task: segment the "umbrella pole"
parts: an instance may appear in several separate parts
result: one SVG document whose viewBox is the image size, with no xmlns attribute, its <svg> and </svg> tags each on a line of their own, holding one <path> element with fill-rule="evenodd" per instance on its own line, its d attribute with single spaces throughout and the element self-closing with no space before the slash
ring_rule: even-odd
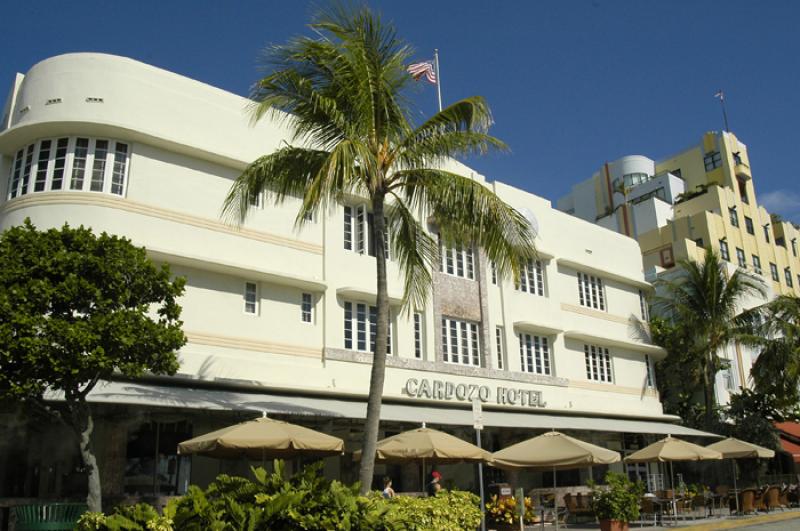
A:
<svg viewBox="0 0 800 531">
<path fill-rule="evenodd" d="M 424 494 L 426 492 L 425 471 L 425 459 L 423 456 L 422 460 L 421 469 L 421 490 Z"/>
<path fill-rule="evenodd" d="M 740 513 L 739 500 L 737 485 L 736 472 L 736 460 L 731 458 L 732 466 L 733 478 L 734 494 L 736 503 L 736 507 L 737 517 Z"/>
<path fill-rule="evenodd" d="M 555 529 L 557 530 L 559 529 L 558 514 L 557 491 L 557 479 L 556 470 L 553 466 L 553 472 L 554 494 L 554 509 Z"/>
<path fill-rule="evenodd" d="M 673 463 L 674 462 L 670 461 L 670 484 L 672 492 L 671 502 L 673 510 L 673 520 L 676 526 L 677 524 L 677 516 L 676 491 L 674 483 L 674 472 Z"/>
</svg>

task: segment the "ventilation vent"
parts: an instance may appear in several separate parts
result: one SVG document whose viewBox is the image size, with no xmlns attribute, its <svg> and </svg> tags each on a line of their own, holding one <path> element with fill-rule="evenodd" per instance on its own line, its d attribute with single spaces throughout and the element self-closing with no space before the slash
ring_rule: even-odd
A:
<svg viewBox="0 0 800 531">
<path fill-rule="evenodd" d="M 21 115 L 26 113 L 30 110 L 30 106 L 26 106 L 19 110 L 19 114 Z"/>
<path fill-rule="evenodd" d="M 62 102 L 62 99 L 60 98 L 51 98 L 53 99 L 48 99 L 45 104 L 46 105 L 58 104 Z"/>
<path fill-rule="evenodd" d="M 104 103 L 104 99 L 103 98 L 95 97 L 87 97 L 85 101 L 88 103 Z"/>
</svg>

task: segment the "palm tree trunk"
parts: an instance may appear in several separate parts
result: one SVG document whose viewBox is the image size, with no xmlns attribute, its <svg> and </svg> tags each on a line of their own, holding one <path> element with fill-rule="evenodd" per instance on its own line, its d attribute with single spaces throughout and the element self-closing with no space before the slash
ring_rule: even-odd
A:
<svg viewBox="0 0 800 531">
<path fill-rule="evenodd" d="M 377 326 L 375 342 L 375 349 L 371 372 L 370 382 L 359 476 L 361 494 L 366 494 L 371 488 L 373 479 L 376 448 L 380 419 L 381 403 L 384 385 L 389 319 L 389 306 L 387 282 L 385 244 L 384 193 L 377 192 L 372 196 L 373 225 L 372 236 L 374 243 L 376 263 L 377 293 Z"/>
<path fill-rule="evenodd" d="M 705 404 L 705 419 L 706 429 L 713 429 L 714 409 L 716 404 L 715 389 L 715 379 L 716 375 L 715 370 L 716 365 L 713 361 L 713 351 L 707 354 L 705 366 L 703 369 L 704 378 Z"/>
</svg>

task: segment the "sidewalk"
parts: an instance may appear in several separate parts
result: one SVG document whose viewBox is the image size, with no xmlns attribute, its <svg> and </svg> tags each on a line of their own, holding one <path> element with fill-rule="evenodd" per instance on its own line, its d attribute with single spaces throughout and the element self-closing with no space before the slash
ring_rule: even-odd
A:
<svg viewBox="0 0 800 531">
<path fill-rule="evenodd" d="M 800 529 L 800 509 L 790 509 L 785 511 L 757 515 L 737 517 L 711 518 L 702 520 L 678 521 L 676 526 L 641 526 L 637 524 L 630 524 L 630 530 L 657 531 L 671 530 L 688 531 L 711 531 L 733 529 L 782 522 L 786 522 L 784 529 Z M 599 529 L 599 524 L 593 523 L 585 524 L 569 524 L 564 530 L 590 530 L 595 531 Z M 545 529 L 549 531 L 555 528 L 546 525 Z"/>
</svg>

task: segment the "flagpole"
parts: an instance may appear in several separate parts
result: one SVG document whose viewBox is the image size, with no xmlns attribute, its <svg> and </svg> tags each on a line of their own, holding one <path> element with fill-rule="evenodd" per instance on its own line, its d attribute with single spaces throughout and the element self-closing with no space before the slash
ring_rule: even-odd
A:
<svg viewBox="0 0 800 531">
<path fill-rule="evenodd" d="M 442 110 L 441 82 L 441 78 L 439 68 L 439 62 L 438 49 L 435 49 L 434 57 L 436 78 L 437 91 L 438 97 L 438 106 L 440 113 Z"/>
<path fill-rule="evenodd" d="M 720 101 L 723 115 L 725 131 L 729 132 L 728 120 L 727 116 L 723 90 L 721 88 L 717 94 L 718 94 Z"/>
</svg>

